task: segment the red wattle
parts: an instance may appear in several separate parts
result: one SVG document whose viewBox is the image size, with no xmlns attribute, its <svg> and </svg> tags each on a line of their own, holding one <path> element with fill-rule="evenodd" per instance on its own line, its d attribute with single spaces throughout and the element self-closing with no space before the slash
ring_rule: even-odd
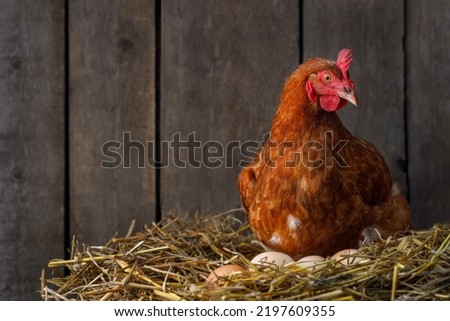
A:
<svg viewBox="0 0 450 321">
<path fill-rule="evenodd" d="M 341 99 L 339 96 L 333 95 L 327 95 L 325 96 L 320 96 L 319 99 L 320 105 L 322 109 L 329 112 L 333 112 L 337 110 L 342 107 L 340 103 Z"/>
</svg>

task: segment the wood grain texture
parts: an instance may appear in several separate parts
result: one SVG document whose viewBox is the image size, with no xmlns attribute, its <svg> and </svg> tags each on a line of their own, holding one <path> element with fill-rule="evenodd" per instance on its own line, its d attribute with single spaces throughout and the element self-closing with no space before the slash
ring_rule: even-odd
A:
<svg viewBox="0 0 450 321">
<path fill-rule="evenodd" d="M 448 137 L 450 117 L 450 93 L 448 79 L 450 72 L 450 1 L 440 0 L 431 2 L 414 0 L 407 2 L 407 34 L 406 39 L 407 61 L 406 73 L 407 87 L 407 121 L 410 194 L 414 224 L 418 228 L 428 228 L 438 222 L 450 222 L 450 212 L 448 208 L 448 200 L 450 193 L 450 173 L 449 169 L 450 141 Z"/>
<path fill-rule="evenodd" d="M 64 248 L 64 76 L 64 9 L 63 2 L 50 0 L 35 2 L 15 1 L 2 1 L 0 7 L 0 254 L 0 300 L 38 300 L 39 296 L 41 270 L 46 267 L 48 260 L 63 256 Z"/>
<path fill-rule="evenodd" d="M 102 146 L 105 142 L 113 140 L 123 142 L 123 133 L 129 132 L 133 141 L 145 142 L 154 140 L 155 122 L 155 37 L 154 2 L 145 0 L 119 1 L 100 0 L 96 1 L 69 1 L 70 59 L 70 126 L 71 232 L 83 242 L 98 244 L 109 240 L 117 231 L 119 235 L 124 235 L 129 227 L 132 219 L 136 219 L 138 228 L 155 220 L 155 170 L 149 166 L 139 168 L 136 148 L 132 149 L 130 168 L 123 168 L 123 162 L 118 168 L 108 169 L 100 167 L 102 160 L 112 160 L 102 155 Z M 126 149 L 122 143 L 121 153 L 126 158 Z"/>
<path fill-rule="evenodd" d="M 169 0 L 162 2 L 161 90 L 161 136 L 163 140 L 170 141 L 175 133 L 180 133 L 180 139 L 187 140 L 187 135 L 193 132 L 197 141 L 203 144 L 209 141 L 215 141 L 225 149 L 228 142 L 260 141 L 270 128 L 272 118 L 276 110 L 284 81 L 299 63 L 299 6 L 298 1 L 198 1 Z M 233 154 L 229 153 L 227 158 L 218 159 L 218 168 L 208 168 L 205 163 L 205 156 L 199 147 L 191 156 L 203 161 L 201 168 L 180 168 L 174 165 L 172 157 L 170 166 L 161 170 L 161 200 L 162 212 L 187 215 L 197 211 L 211 214 L 240 206 L 236 182 L 239 170 L 240 152 L 235 149 Z M 189 157 L 186 149 L 180 153 L 183 160 Z"/>
<path fill-rule="evenodd" d="M 404 66 L 402 41 L 404 33 L 403 1 L 394 1 L 386 0 L 378 1 L 341 0 L 338 5 L 335 1 L 317 0 L 304 0 L 303 54 L 304 58 L 319 56 L 335 60 L 340 49 L 349 48 L 354 51 L 354 58 L 350 71 L 360 103 L 358 109 L 349 105 L 339 113 L 343 122 L 352 133 L 373 143 L 380 151 L 385 158 L 391 171 L 393 178 L 399 185 L 405 196 L 407 191 L 404 121 Z"/>
</svg>

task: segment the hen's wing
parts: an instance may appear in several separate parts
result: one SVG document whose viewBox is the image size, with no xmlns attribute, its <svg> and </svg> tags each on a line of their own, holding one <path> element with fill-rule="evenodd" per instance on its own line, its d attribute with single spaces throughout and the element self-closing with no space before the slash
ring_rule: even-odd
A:
<svg viewBox="0 0 450 321">
<path fill-rule="evenodd" d="M 390 196 L 392 188 L 392 182 L 389 169 L 382 156 L 374 146 L 365 140 L 355 137 L 352 138 L 350 151 L 352 162 L 351 166 L 355 168 L 357 172 L 357 187 L 365 204 L 370 205 L 376 205 L 385 202 Z"/>
<path fill-rule="evenodd" d="M 359 138 L 355 138 L 352 142 L 352 149 L 354 165 L 358 171 L 357 186 L 365 204 L 368 205 L 368 215 L 365 219 L 368 226 L 364 232 L 365 236 L 370 239 L 386 238 L 391 235 L 409 228 L 411 224 L 411 214 L 409 204 L 396 188 L 393 188 L 390 172 L 382 156 L 373 145 Z"/>
</svg>

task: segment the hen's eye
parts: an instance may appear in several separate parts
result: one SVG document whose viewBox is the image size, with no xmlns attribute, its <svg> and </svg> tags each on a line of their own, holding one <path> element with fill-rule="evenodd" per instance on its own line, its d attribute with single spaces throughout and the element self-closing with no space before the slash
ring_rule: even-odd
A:
<svg viewBox="0 0 450 321">
<path fill-rule="evenodd" d="M 332 80 L 332 76 L 331 75 L 327 73 L 327 75 L 326 73 L 323 77 L 323 80 L 326 82 L 330 82 Z"/>
</svg>

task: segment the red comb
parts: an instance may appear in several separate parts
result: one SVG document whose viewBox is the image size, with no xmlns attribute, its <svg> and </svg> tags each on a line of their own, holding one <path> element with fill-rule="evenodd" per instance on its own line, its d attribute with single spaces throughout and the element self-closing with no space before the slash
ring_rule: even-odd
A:
<svg viewBox="0 0 450 321">
<path fill-rule="evenodd" d="M 338 53 L 337 63 L 336 63 L 339 68 L 340 68 L 343 75 L 346 76 L 351 63 L 353 58 L 353 54 L 352 50 L 348 49 L 343 49 Z"/>
</svg>

